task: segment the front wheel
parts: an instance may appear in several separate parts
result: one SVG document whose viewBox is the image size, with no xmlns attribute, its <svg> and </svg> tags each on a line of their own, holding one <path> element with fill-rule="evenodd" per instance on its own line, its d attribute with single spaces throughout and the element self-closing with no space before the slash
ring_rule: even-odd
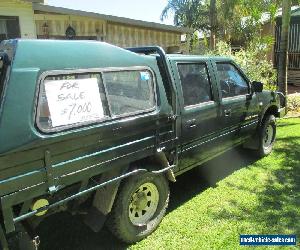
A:
<svg viewBox="0 0 300 250">
<path fill-rule="evenodd" d="M 276 132 L 276 119 L 274 115 L 266 115 L 268 116 L 264 117 L 262 125 L 259 131 L 259 145 L 258 152 L 261 157 L 265 156 L 271 153 L 273 146 L 275 142 Z"/>
<path fill-rule="evenodd" d="M 131 243 L 139 241 L 151 234 L 158 226 L 165 214 L 169 199 L 169 189 L 168 182 L 164 175 L 156 175 L 150 172 L 144 173 L 129 177 L 121 186 L 108 220 L 107 226 L 114 235 L 122 241 L 127 243 Z"/>
</svg>

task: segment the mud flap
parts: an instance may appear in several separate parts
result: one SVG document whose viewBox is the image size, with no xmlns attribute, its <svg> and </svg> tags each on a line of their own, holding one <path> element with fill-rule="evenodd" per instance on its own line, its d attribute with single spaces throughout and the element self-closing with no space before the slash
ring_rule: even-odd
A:
<svg viewBox="0 0 300 250">
<path fill-rule="evenodd" d="M 106 219 L 106 215 L 105 215 L 99 210 L 93 206 L 88 210 L 88 214 L 84 217 L 84 223 L 90 227 L 93 231 L 94 232 L 98 232 L 101 230 L 105 223 Z"/>
<path fill-rule="evenodd" d="M 84 223 L 88 226 L 95 232 L 99 232 L 102 228 L 105 223 L 107 215 L 108 215 L 112 208 L 118 189 L 121 181 L 117 181 L 97 190 L 94 197 L 93 204 L 88 213 L 84 219 Z M 111 179 L 124 173 L 128 170 L 129 166 L 120 166 L 120 167 L 108 172 L 104 173 L 98 183 L 102 183 Z"/>
</svg>

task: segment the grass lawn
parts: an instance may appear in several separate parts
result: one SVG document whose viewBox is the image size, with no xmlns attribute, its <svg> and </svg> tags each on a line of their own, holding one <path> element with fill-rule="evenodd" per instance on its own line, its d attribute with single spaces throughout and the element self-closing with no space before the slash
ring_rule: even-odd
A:
<svg viewBox="0 0 300 250">
<path fill-rule="evenodd" d="M 171 184 L 171 197 L 169 209 L 159 228 L 148 238 L 132 246 L 127 246 L 118 242 L 107 230 L 103 230 L 99 233 L 93 233 L 75 217 L 70 217 L 60 214 L 51 219 L 43 225 L 40 234 L 42 241 L 41 249 L 106 249 L 110 248 L 155 249 L 246 249 L 239 246 L 239 234 L 297 234 L 299 245 L 300 233 L 300 118 L 286 119 L 278 121 L 277 140 L 275 148 L 271 155 L 262 159 L 257 159 L 252 155 L 239 150 L 232 150 L 211 161 L 201 168 L 201 177 L 192 172 L 187 173 L 182 176 L 178 177 L 177 183 Z M 268 249 L 279 249 L 275 247 L 264 247 Z"/>
</svg>

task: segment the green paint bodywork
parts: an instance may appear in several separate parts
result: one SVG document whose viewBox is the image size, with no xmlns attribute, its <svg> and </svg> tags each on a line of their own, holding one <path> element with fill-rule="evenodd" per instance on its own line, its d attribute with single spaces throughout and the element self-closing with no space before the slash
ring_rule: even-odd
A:
<svg viewBox="0 0 300 250">
<path fill-rule="evenodd" d="M 3 43 L 0 49 L 10 55 L 11 64 L 8 70 L 2 98 L 0 102 L 0 187 L 1 207 L 6 233 L 14 231 L 14 219 L 29 212 L 28 208 L 22 209 L 20 214 L 13 214 L 12 207 L 42 196 L 49 196 L 73 184 L 86 182 L 92 177 L 121 166 L 126 170 L 131 163 L 154 155 L 162 149 L 168 157 L 176 152 L 179 160 L 174 169 L 174 174 L 178 175 L 199 164 L 241 143 L 248 138 L 254 135 L 266 111 L 272 107 L 278 115 L 279 98 L 276 94 L 267 91 L 224 101 L 220 97 L 220 90 L 215 61 L 231 61 L 227 58 L 173 55 L 167 55 L 166 58 L 172 79 L 172 83 L 168 83 L 162 76 L 155 55 L 140 55 L 108 44 L 90 41 L 13 40 Z M 41 73 L 58 70 L 70 70 L 93 69 L 134 67 L 143 66 L 151 68 L 155 76 L 157 99 L 157 106 L 156 110 L 134 116 L 111 119 L 98 124 L 93 124 L 55 133 L 41 133 L 35 123 L 35 114 Z M 181 84 L 176 64 L 181 63 L 201 62 L 206 63 L 209 71 L 215 101 L 209 104 L 187 109 L 183 107 Z M 176 98 L 175 106 L 169 103 L 165 89 L 166 84 L 172 84 L 171 90 Z M 227 106 L 232 109 L 232 117 L 228 118 L 224 117 L 224 110 Z M 193 118 L 196 123 L 196 129 L 189 129 L 189 123 Z M 178 119 L 169 119 L 175 114 Z"/>
</svg>

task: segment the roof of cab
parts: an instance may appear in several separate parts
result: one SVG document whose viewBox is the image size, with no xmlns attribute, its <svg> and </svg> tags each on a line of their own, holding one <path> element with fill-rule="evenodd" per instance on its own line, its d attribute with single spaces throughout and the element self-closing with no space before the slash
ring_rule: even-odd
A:
<svg viewBox="0 0 300 250">
<path fill-rule="evenodd" d="M 37 68 L 43 70 L 52 70 L 73 69 L 80 68 L 85 69 L 89 68 L 116 67 L 144 66 L 148 66 L 155 69 L 157 67 L 155 58 L 153 58 L 137 54 L 113 45 L 102 42 L 78 40 L 74 41 L 64 40 L 26 40 L 19 39 L 9 41 L 10 43 L 15 44 L 14 68 Z"/>
</svg>

